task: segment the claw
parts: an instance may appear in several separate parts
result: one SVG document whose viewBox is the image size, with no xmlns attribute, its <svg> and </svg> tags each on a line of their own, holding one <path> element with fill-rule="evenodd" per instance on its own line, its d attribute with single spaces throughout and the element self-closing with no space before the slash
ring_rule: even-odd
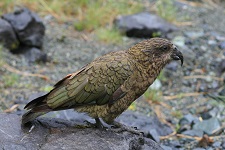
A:
<svg viewBox="0 0 225 150">
<path fill-rule="evenodd" d="M 138 127 L 130 127 L 125 125 L 118 122 L 115 122 L 114 120 L 113 125 L 111 128 L 114 132 L 122 132 L 126 131 L 137 135 L 144 136 L 144 133 L 141 131 L 136 128 Z"/>
<path fill-rule="evenodd" d="M 86 120 L 83 122 L 86 123 L 89 127 L 101 129 L 106 129 L 106 128 L 101 122 L 99 118 L 97 118 L 95 119 L 96 123 L 92 123 Z"/>
</svg>

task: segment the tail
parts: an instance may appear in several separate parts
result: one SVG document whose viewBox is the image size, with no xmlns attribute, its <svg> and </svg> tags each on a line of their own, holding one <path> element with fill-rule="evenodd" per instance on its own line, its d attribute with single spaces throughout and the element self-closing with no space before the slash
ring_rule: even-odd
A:
<svg viewBox="0 0 225 150">
<path fill-rule="evenodd" d="M 39 97 L 33 100 L 27 104 L 24 108 L 24 109 L 28 109 L 29 111 L 25 113 L 22 117 L 22 123 L 23 125 L 34 120 L 35 119 L 39 116 L 43 115 L 49 112 L 50 111 L 52 111 L 52 109 L 48 106 L 46 102 L 46 98 L 48 94 L 45 95 L 40 97 Z"/>
<path fill-rule="evenodd" d="M 27 123 L 32 121 L 38 117 L 47 113 L 48 112 L 32 112 L 31 110 L 27 112 L 22 116 L 22 125 L 28 124 Z"/>
</svg>

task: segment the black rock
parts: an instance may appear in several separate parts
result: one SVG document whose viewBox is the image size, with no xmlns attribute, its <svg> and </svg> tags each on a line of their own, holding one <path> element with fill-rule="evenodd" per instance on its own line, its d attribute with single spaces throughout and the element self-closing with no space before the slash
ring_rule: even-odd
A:
<svg viewBox="0 0 225 150">
<path fill-rule="evenodd" d="M 141 13 L 125 16 L 116 17 L 118 18 L 115 21 L 116 26 L 121 32 L 126 34 L 129 37 L 148 38 L 154 37 L 157 36 L 165 37 L 167 33 L 177 30 L 177 27 L 167 22 L 161 18 L 156 15 L 148 13 L 149 12 L 143 12 Z"/>
<path fill-rule="evenodd" d="M 115 119 L 123 124 L 134 127 L 136 127 L 141 130 L 143 131 L 147 131 L 148 133 L 153 129 L 155 129 L 159 136 L 165 136 L 171 134 L 173 131 L 169 126 L 160 122 L 158 118 L 154 116 L 155 117 L 148 117 L 142 114 L 130 111 L 125 111 L 122 115 Z"/>
<path fill-rule="evenodd" d="M 2 18 L 6 20 L 10 23 L 14 30 L 18 38 L 21 43 L 28 46 L 41 47 L 43 43 L 43 38 L 45 31 L 45 27 L 43 23 L 39 17 L 36 14 L 25 8 L 21 8 L 23 9 L 18 10 L 13 13 L 4 14 Z"/>
<path fill-rule="evenodd" d="M 5 20 L 0 18 L 0 43 L 4 43 L 2 44 L 7 48 L 11 50 L 17 49 L 19 45 L 19 42 L 10 23 Z"/>
<path fill-rule="evenodd" d="M 100 149 L 115 150 L 113 149 L 122 150 L 137 150 L 141 149 L 146 150 L 162 150 L 162 148 L 155 142 L 151 140 L 131 133 L 125 132 L 119 134 L 114 132 L 110 130 L 101 130 L 94 128 L 84 128 L 78 126 L 76 127 L 74 122 L 61 119 L 47 119 L 42 118 L 41 123 L 37 121 L 34 121 L 33 127 L 25 127 L 21 126 L 21 119 L 19 116 L 11 114 L 5 114 L 1 113 L 0 116 L 0 149 L 11 150 L 17 149 L 18 150 L 27 150 L 25 149 L 34 150 L 41 149 L 45 150 L 62 149 L 84 150 L 95 149 Z"/>
<path fill-rule="evenodd" d="M 135 127 L 139 130 L 144 132 L 146 136 L 148 136 L 152 134 L 155 137 L 152 139 L 157 140 L 157 136 L 163 136 L 171 134 L 173 131 L 168 125 L 161 123 L 157 117 L 148 117 L 140 113 L 135 112 L 131 111 L 128 110 L 121 114 L 116 120 L 117 121 L 123 124 L 131 127 Z M 92 123 L 95 123 L 95 120 L 92 118 L 83 113 L 79 113 L 73 110 L 65 110 L 63 111 L 51 112 L 43 116 L 48 118 L 53 116 L 57 118 L 66 119 L 70 121 L 72 120 L 80 124 L 80 125 L 84 125 L 85 124 L 84 122 L 85 120 Z M 157 131 L 155 132 L 155 134 L 153 130 Z M 105 123 L 104 126 L 107 126 Z"/>
<path fill-rule="evenodd" d="M 24 54 L 24 55 L 28 61 L 29 63 L 40 62 L 45 62 L 43 63 L 47 62 L 47 54 L 40 50 L 40 49 L 33 47 L 29 48 L 28 46 L 27 49 L 25 53 Z"/>
</svg>

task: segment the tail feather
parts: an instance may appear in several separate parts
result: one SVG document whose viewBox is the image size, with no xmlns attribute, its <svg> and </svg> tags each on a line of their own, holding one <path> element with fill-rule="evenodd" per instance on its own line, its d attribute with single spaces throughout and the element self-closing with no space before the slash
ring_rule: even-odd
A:
<svg viewBox="0 0 225 150">
<path fill-rule="evenodd" d="M 42 103 L 46 103 L 44 101 L 48 94 L 41 96 L 29 102 L 24 108 L 25 109 L 31 109 L 35 107 L 44 104 Z"/>
<path fill-rule="evenodd" d="M 27 112 L 22 116 L 22 123 L 23 125 L 34 120 L 35 119 L 39 116 L 46 114 L 48 112 L 32 112 L 31 110 Z"/>
<path fill-rule="evenodd" d="M 29 111 L 25 113 L 22 117 L 22 123 L 23 125 L 34 120 L 35 119 L 39 116 L 43 115 L 49 112 L 53 110 L 47 105 L 46 100 L 46 96 L 49 94 L 45 94 L 47 95 L 44 95 L 33 100 L 27 104 L 24 108 L 24 109 L 28 109 Z"/>
</svg>

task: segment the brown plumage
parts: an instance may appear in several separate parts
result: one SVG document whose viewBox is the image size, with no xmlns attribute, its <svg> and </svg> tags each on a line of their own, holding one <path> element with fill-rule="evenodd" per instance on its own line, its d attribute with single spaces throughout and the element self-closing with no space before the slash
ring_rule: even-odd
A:
<svg viewBox="0 0 225 150">
<path fill-rule="evenodd" d="M 140 42 L 137 44 L 125 51 L 112 52 L 96 59 L 92 62 L 88 64 L 78 71 L 68 75 L 57 83 L 49 93 L 43 96 L 39 97 L 28 103 L 24 108 L 30 110 L 22 116 L 22 125 L 33 120 L 37 117 L 51 111 L 61 110 L 73 108 L 79 112 L 84 112 L 96 119 L 96 123 L 100 123 L 99 118 L 102 118 L 107 124 L 113 124 L 115 118 L 128 108 L 132 102 L 142 95 L 153 82 L 166 64 L 173 60 L 181 60 L 181 65 L 183 62 L 183 57 L 181 52 L 177 50 L 176 46 L 166 39 L 158 38 L 154 38 Z"/>
</svg>

